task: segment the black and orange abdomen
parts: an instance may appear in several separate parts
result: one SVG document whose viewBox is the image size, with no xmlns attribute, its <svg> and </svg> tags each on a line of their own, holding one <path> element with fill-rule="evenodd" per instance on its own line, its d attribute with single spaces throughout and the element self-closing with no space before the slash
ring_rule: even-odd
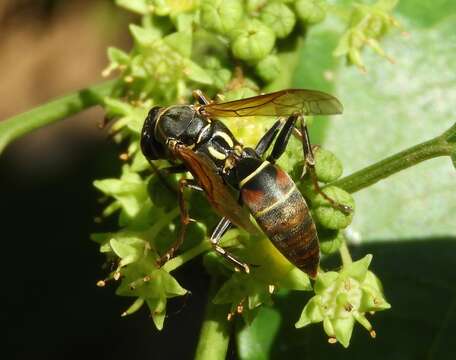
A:
<svg viewBox="0 0 456 360">
<path fill-rule="evenodd" d="M 255 172 L 241 183 L 241 195 L 243 202 L 249 209 L 264 232 L 278 249 L 289 261 L 312 277 L 316 277 L 319 261 L 319 246 L 316 228 L 304 198 L 288 174 L 277 166 L 264 162 Z"/>
</svg>

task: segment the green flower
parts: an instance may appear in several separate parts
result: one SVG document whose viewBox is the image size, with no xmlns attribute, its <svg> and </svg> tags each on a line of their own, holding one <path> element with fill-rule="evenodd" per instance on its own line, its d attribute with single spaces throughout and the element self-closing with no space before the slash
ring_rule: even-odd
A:
<svg viewBox="0 0 456 360">
<path fill-rule="evenodd" d="M 390 308 L 390 304 L 384 299 L 381 283 L 375 275 L 367 269 L 373 256 L 367 255 L 362 259 L 344 267 L 340 273 L 333 272 L 321 273 L 317 279 L 314 288 L 316 294 L 307 304 L 304 308 L 300 318 L 295 325 L 298 329 L 313 323 L 323 322 L 324 329 L 329 338 L 330 344 L 339 341 L 344 347 L 348 347 L 355 322 L 359 323 L 369 331 L 372 337 L 375 337 L 375 332 L 366 317 L 367 313 L 372 313 Z"/>
<path fill-rule="evenodd" d="M 397 0 L 378 0 L 374 5 L 353 4 L 350 21 L 348 28 L 340 39 L 336 49 L 334 51 L 334 56 L 346 56 L 349 62 L 355 65 L 363 71 L 366 71 L 360 51 L 366 46 L 370 47 L 379 55 L 391 62 L 395 61 L 387 55 L 382 48 L 378 40 L 388 32 L 393 27 L 401 27 L 395 18 L 390 14 L 399 1 Z"/>
</svg>

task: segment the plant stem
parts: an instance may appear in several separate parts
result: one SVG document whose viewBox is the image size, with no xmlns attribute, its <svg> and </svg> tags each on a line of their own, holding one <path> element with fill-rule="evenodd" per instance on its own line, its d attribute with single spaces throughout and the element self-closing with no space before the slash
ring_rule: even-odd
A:
<svg viewBox="0 0 456 360">
<path fill-rule="evenodd" d="M 341 258 L 343 266 L 346 266 L 352 263 L 352 259 L 347 245 L 346 241 L 344 240 L 341 245 L 339 249 L 339 251 Z"/>
<path fill-rule="evenodd" d="M 180 255 L 166 262 L 166 264 L 162 268 L 168 272 L 170 272 L 176 269 L 188 261 L 189 261 L 202 253 L 207 251 L 211 249 L 211 245 L 208 239 L 204 239 L 201 243 Z"/>
<path fill-rule="evenodd" d="M 230 334 L 233 326 L 233 322 L 227 320 L 227 315 L 229 311 L 229 304 L 215 304 L 211 302 L 223 281 L 220 277 L 214 276 L 211 279 L 211 283 L 205 315 L 200 333 L 199 340 L 195 356 L 195 360 L 224 360 L 228 349 Z"/>
<path fill-rule="evenodd" d="M 34 130 L 62 119 L 94 105 L 101 104 L 104 97 L 110 94 L 114 87 L 116 80 L 111 80 L 100 84 L 80 90 L 37 107 L 33 109 L 0 122 L 0 154 L 8 144 L 17 138 Z"/>
<path fill-rule="evenodd" d="M 391 156 L 341 179 L 334 182 L 328 185 L 339 187 L 351 193 L 355 192 L 371 185 L 391 175 L 421 162 L 425 160 L 441 156 L 455 156 L 456 150 L 456 143 L 454 143 L 456 136 L 456 124 L 443 134 L 433 139 L 417 145 Z"/>
</svg>

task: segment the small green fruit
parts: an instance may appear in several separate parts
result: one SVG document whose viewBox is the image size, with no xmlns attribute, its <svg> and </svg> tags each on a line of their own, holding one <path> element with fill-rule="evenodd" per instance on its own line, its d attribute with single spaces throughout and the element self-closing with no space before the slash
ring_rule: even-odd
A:
<svg viewBox="0 0 456 360">
<path fill-rule="evenodd" d="M 269 55 L 263 59 L 257 64 L 255 69 L 258 76 L 260 76 L 265 82 L 270 82 L 276 79 L 280 75 L 281 71 L 280 61 L 276 55 Z"/>
<path fill-rule="evenodd" d="M 201 6 L 201 18 L 200 20 L 201 26 L 208 30 L 214 30 L 221 34 L 227 34 L 238 25 L 244 16 L 243 11 L 244 13 L 242 1 L 238 0 L 215 0 L 217 1 L 205 0 Z"/>
<path fill-rule="evenodd" d="M 323 21 L 326 15 L 326 4 L 324 0 L 298 0 L 295 5 L 297 14 L 299 18 L 305 22 L 310 24 L 314 24 Z"/>
<path fill-rule="evenodd" d="M 233 32 L 232 52 L 235 57 L 242 60 L 253 63 L 257 63 L 268 55 L 274 47 L 275 41 L 275 37 L 274 32 L 260 21 L 256 20 L 251 20 L 244 23 L 240 29 Z"/>
<path fill-rule="evenodd" d="M 296 21 L 295 14 L 291 11 L 289 7 L 283 3 L 273 2 L 264 7 L 261 11 L 260 17 L 261 21 L 273 30 L 277 38 L 283 38 L 289 35 L 292 31 L 295 25 Z"/>
</svg>

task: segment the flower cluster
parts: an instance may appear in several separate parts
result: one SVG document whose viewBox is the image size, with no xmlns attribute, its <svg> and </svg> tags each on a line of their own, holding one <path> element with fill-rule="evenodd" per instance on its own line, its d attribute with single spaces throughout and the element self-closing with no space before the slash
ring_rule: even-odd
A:
<svg viewBox="0 0 456 360">
<path fill-rule="evenodd" d="M 373 5 L 355 4 L 350 16 L 349 27 L 340 39 L 337 47 L 334 51 L 334 56 L 346 56 L 349 62 L 355 65 L 365 72 L 366 70 L 362 58 L 361 51 L 365 46 L 369 46 L 373 50 L 379 55 L 391 62 L 395 61 L 387 55 L 380 45 L 379 40 L 382 37 L 389 31 L 391 27 L 396 27 L 400 28 L 400 23 L 390 14 L 397 4 L 399 0 L 379 0 Z"/>
</svg>

